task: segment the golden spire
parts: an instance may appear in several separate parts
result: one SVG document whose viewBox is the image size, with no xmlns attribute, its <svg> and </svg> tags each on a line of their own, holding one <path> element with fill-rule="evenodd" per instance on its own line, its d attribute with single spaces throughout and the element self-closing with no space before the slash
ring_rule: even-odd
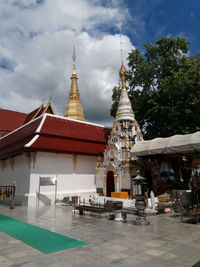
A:
<svg viewBox="0 0 200 267">
<path fill-rule="evenodd" d="M 123 62 L 122 60 L 122 64 L 119 71 L 119 75 L 121 80 L 121 86 L 122 86 L 121 90 L 125 92 L 127 91 L 126 88 L 126 83 L 127 75 L 127 71 L 123 63 Z"/>
<path fill-rule="evenodd" d="M 122 63 L 119 71 L 119 75 L 121 80 L 121 86 L 122 84 L 121 91 L 127 92 L 126 87 L 127 71 L 123 63 L 123 53 L 122 44 L 121 33 L 120 36 L 120 45 L 121 61 Z"/>
<path fill-rule="evenodd" d="M 76 67 L 75 62 L 76 58 L 75 51 L 75 46 L 73 49 L 73 57 L 72 55 L 73 63 L 73 70 L 71 78 L 71 85 L 69 97 L 69 102 L 67 106 L 66 105 L 66 110 L 64 116 L 69 118 L 78 120 L 85 121 L 85 117 L 84 117 L 82 105 L 80 104 L 80 100 L 78 88 L 78 84 L 77 82 L 78 78 L 76 72 Z"/>
</svg>

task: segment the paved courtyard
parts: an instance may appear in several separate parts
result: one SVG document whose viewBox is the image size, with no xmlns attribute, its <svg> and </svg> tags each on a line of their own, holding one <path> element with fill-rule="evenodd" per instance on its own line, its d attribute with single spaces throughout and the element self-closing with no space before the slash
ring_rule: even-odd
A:
<svg viewBox="0 0 200 267">
<path fill-rule="evenodd" d="M 41 267 L 45 266 L 54 267 L 79 266 L 134 266 L 141 267 L 190 266 L 200 266 L 200 224 L 181 223 L 180 218 L 172 216 L 172 214 L 153 216 L 149 217 L 151 224 L 146 226 L 139 226 L 133 225 L 134 215 L 129 215 L 126 223 L 109 220 L 105 217 L 100 219 L 96 216 L 73 214 L 71 206 L 62 206 L 52 207 L 48 206 L 37 208 L 17 207 L 13 210 L 9 210 L 9 208 L 4 206 L 0 206 L 0 214 L 7 215 L 25 222 L 81 240 L 88 243 L 87 246 L 65 250 L 50 254 L 44 254 L 37 250 L 1 232 L 0 233 L 0 266 L 5 267 L 9 266 L 16 267 Z"/>
</svg>

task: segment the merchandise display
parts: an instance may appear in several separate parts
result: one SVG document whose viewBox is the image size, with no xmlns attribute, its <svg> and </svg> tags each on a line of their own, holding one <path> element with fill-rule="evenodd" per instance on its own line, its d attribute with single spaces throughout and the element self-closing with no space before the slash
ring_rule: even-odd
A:
<svg viewBox="0 0 200 267">
<path fill-rule="evenodd" d="M 0 186 L 0 201 L 3 201 L 7 199 L 10 199 L 10 209 L 13 209 L 14 208 L 15 196 L 16 186 L 15 184 L 13 185 L 6 185 Z"/>
</svg>

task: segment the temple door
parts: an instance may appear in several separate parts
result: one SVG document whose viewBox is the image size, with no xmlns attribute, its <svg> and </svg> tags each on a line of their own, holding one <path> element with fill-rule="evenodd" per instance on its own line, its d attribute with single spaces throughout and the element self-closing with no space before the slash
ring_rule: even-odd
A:
<svg viewBox="0 0 200 267">
<path fill-rule="evenodd" d="M 106 186 L 106 190 L 107 194 L 106 192 L 107 197 L 111 197 L 111 192 L 115 192 L 115 188 L 114 177 L 114 173 L 111 171 L 110 170 L 107 174 Z"/>
</svg>

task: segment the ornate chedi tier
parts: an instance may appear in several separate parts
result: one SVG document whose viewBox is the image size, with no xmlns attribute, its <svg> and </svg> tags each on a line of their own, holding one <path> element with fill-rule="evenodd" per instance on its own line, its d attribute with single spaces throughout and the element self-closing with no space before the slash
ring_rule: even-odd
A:
<svg viewBox="0 0 200 267">
<path fill-rule="evenodd" d="M 136 121 L 128 95 L 126 85 L 127 72 L 123 63 L 122 64 L 119 73 L 121 81 L 121 91 L 120 98 L 116 115 L 115 120 L 113 123 L 109 138 L 108 139 L 108 144 L 104 154 L 103 158 L 98 158 L 96 166 L 96 183 L 97 189 L 105 195 L 110 196 L 112 192 L 129 192 L 131 197 L 133 196 L 133 186 L 131 182 L 131 175 L 134 175 L 136 168 L 132 159 L 130 151 L 134 144 L 143 139 L 139 124 Z"/>
<path fill-rule="evenodd" d="M 131 104 L 129 99 L 126 87 L 126 85 L 127 71 L 123 63 L 123 61 L 121 67 L 119 71 L 119 75 L 121 80 L 121 90 L 120 99 L 118 105 L 118 107 L 115 120 L 118 121 L 127 120 L 134 121 L 135 119 Z"/>
<path fill-rule="evenodd" d="M 85 118 L 83 112 L 83 108 L 81 104 L 80 103 L 80 98 L 78 88 L 78 82 L 77 84 L 78 77 L 77 77 L 75 64 L 73 64 L 73 72 L 71 78 L 71 85 L 69 97 L 69 102 L 67 106 L 66 105 L 66 110 L 64 116 L 65 117 L 78 120 L 85 121 Z M 73 58 L 75 62 L 75 54 L 73 57 Z"/>
<path fill-rule="evenodd" d="M 135 119 L 134 113 L 132 109 L 131 103 L 129 98 L 128 95 L 126 87 L 127 71 L 123 63 L 123 61 L 119 71 L 119 75 L 121 80 L 121 92 L 115 119 L 112 129 L 111 134 L 111 142 L 115 140 L 117 135 L 122 141 L 123 139 L 122 146 L 125 148 L 129 149 L 138 141 L 144 140 L 143 139 L 142 134 L 138 123 Z"/>
</svg>

